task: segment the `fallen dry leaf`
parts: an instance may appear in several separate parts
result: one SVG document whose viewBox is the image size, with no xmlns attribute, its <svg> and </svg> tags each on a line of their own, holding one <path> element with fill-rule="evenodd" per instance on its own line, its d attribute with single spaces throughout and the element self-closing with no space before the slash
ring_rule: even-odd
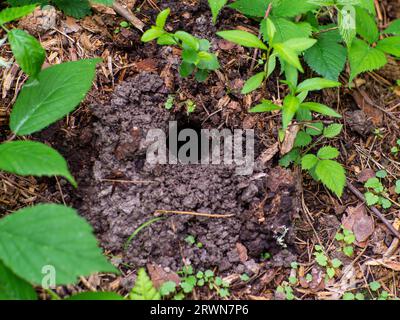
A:
<svg viewBox="0 0 400 320">
<path fill-rule="evenodd" d="M 358 175 L 358 181 L 362 183 L 364 183 L 370 179 L 371 178 L 375 177 L 375 171 L 369 168 L 365 168 L 367 169 L 363 169 Z"/>
<path fill-rule="evenodd" d="M 280 154 L 283 155 L 287 154 L 289 152 L 293 149 L 294 144 L 298 131 L 299 133 L 300 127 L 297 125 L 291 125 L 286 131 L 285 138 L 281 146 Z"/>
<path fill-rule="evenodd" d="M 152 263 L 148 263 L 147 265 L 147 269 L 154 286 L 158 289 L 162 286 L 162 284 L 168 281 L 172 281 L 179 285 L 180 281 L 181 281 L 179 276 L 176 273 L 172 272 L 167 272 L 160 266 Z"/>
<path fill-rule="evenodd" d="M 372 121 L 374 125 L 379 126 L 382 124 L 383 120 L 383 112 L 374 106 L 372 102 L 368 97 L 365 92 L 354 90 L 352 94 L 354 99 L 356 102 L 359 108 L 364 111 L 364 112 Z"/>
<path fill-rule="evenodd" d="M 236 242 L 236 247 L 239 257 L 240 261 L 243 263 L 247 261 L 248 259 L 247 248 L 242 244 L 238 242 L 237 244 Z"/>
<path fill-rule="evenodd" d="M 347 211 L 348 215 L 342 220 L 343 227 L 353 232 L 355 236 L 357 245 L 362 246 L 364 245 L 363 242 L 367 241 L 369 237 L 373 234 L 374 230 L 374 222 L 373 218 L 368 215 L 366 208 L 364 204 L 361 204 L 356 207 L 348 207 Z"/>
</svg>

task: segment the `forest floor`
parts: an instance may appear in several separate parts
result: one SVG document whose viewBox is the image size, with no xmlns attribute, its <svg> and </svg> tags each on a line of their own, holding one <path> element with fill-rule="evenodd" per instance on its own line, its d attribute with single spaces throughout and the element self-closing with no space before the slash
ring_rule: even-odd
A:
<svg viewBox="0 0 400 320">
<path fill-rule="evenodd" d="M 152 25 L 160 9 L 171 8 L 171 15 L 166 27 L 171 30 L 184 30 L 198 37 L 210 40 L 222 67 L 204 83 L 198 83 L 193 78 L 182 79 L 177 72 L 181 54 L 178 50 L 140 41 L 141 33 L 135 26 L 122 27 L 124 19 L 112 9 L 99 6 L 94 8 L 94 15 L 78 20 L 58 14 L 57 25 L 50 30 L 36 34 L 47 52 L 47 64 L 52 64 L 86 58 L 101 57 L 93 89 L 78 109 L 68 117 L 33 137 L 54 147 L 66 158 L 79 187 L 74 189 L 61 179 L 51 178 L 42 179 L 26 178 L 0 173 L 0 215 L 7 214 L 29 204 L 52 201 L 72 206 L 91 223 L 106 254 L 121 271 L 121 275 L 98 274 L 82 279 L 79 285 L 58 288 L 57 293 L 62 296 L 83 290 L 111 290 L 126 294 L 132 288 L 138 267 L 146 266 L 155 285 L 178 278 L 178 271 L 190 264 L 196 272 L 212 270 L 230 284 L 230 298 L 265 300 L 286 298 L 276 287 L 291 288 L 298 299 L 339 299 L 347 291 L 377 297 L 385 290 L 391 298 L 399 297 L 400 268 L 399 241 L 350 189 L 346 188 L 342 198 L 333 197 L 325 188 L 297 169 L 286 169 L 279 166 L 280 148 L 277 137 L 280 124 L 279 114 L 249 114 L 248 109 L 263 97 L 279 103 L 286 89 L 279 82 L 279 74 L 273 74 L 265 87 L 245 96 L 239 92 L 251 72 L 253 51 L 227 42 L 217 37 L 215 32 L 235 27 L 257 34 L 257 23 L 230 9 L 224 9 L 214 26 L 207 1 L 141 1 L 128 0 L 124 2 L 148 28 Z M 389 210 L 380 209 L 385 218 L 396 228 L 400 228 L 400 204 L 394 191 L 394 182 L 400 179 L 400 156 L 391 151 L 400 138 L 400 87 L 395 85 L 400 76 L 400 65 L 393 59 L 383 70 L 363 74 L 355 80 L 356 88 L 329 89 L 313 95 L 312 100 L 325 103 L 343 115 L 344 131 L 331 143 L 341 151 L 339 161 L 345 166 L 350 183 L 363 194 L 363 183 L 380 170 L 388 172 L 383 181 L 394 204 Z M 145 161 L 145 154 L 136 152 L 140 141 L 151 127 L 167 130 L 169 121 L 177 121 L 180 128 L 207 129 L 254 129 L 256 165 L 250 176 L 237 176 L 230 165 L 169 165 L 149 166 Z M 21 70 L 16 65 L 2 71 L 0 82 L 0 140 L 6 140 L 8 135 L 8 115 L 25 78 Z M 326 269 L 316 262 L 315 245 L 321 246 L 330 259 L 339 258 L 343 265 L 332 280 L 325 281 Z M 343 243 L 334 239 L 343 224 L 355 233 L 354 255 L 350 258 L 343 253 Z M 381 25 L 400 17 L 400 6 L 397 0 L 379 2 Z M 197 287 L 187 298 L 202 299 L 218 299 L 217 291 Z M 161 218 L 143 228 L 128 242 L 129 237 L 145 223 L 157 217 Z M 191 100 L 196 107 L 193 113 L 187 114 L 186 106 Z M 173 96 L 173 109 L 167 110 L 164 104 Z M 378 281 L 382 288 L 374 292 L 369 285 Z M 5 48 L 0 54 L 5 57 L 11 53 Z"/>
</svg>

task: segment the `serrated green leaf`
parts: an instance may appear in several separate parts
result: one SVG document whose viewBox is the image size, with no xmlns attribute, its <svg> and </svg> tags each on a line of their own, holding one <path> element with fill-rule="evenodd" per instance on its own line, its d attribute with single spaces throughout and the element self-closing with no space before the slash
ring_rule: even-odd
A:
<svg viewBox="0 0 400 320">
<path fill-rule="evenodd" d="M 160 293 L 155 289 L 151 280 L 147 274 L 144 268 L 139 268 L 138 273 L 136 280 L 135 285 L 130 294 L 131 301 L 132 300 L 160 300 L 161 298 Z"/>
<path fill-rule="evenodd" d="M 343 8 L 338 11 L 338 23 L 339 31 L 342 37 L 342 38 L 347 45 L 349 47 L 352 43 L 356 35 L 356 16 L 355 9 L 353 6 L 349 5 L 345 5 Z"/>
<path fill-rule="evenodd" d="M 44 128 L 63 117 L 73 110 L 82 101 L 92 85 L 93 78 L 94 80 L 96 64 L 101 60 L 97 59 L 90 59 L 73 62 L 69 62 L 53 66 L 41 71 L 38 75 L 37 80 L 28 80 L 20 92 L 10 116 L 10 126 L 12 131 L 18 135 L 27 135 L 38 131 Z"/>
<path fill-rule="evenodd" d="M 312 142 L 312 139 L 310 135 L 304 131 L 299 131 L 297 135 L 294 143 L 294 147 L 304 147 L 308 145 Z"/>
<path fill-rule="evenodd" d="M 381 288 L 381 284 L 377 281 L 372 281 L 374 282 L 370 282 L 369 285 L 370 289 L 375 292 Z"/>
<path fill-rule="evenodd" d="M 243 94 L 247 94 L 255 90 L 261 86 L 263 82 L 266 75 L 265 76 L 265 72 L 260 72 L 249 78 L 244 85 L 241 92 Z"/>
<path fill-rule="evenodd" d="M 7 8 L 0 11 L 0 25 L 6 24 L 7 23 L 21 18 L 33 12 L 37 6 L 36 4 L 27 3 L 27 5 L 21 4 L 24 6 L 9 8 Z"/>
<path fill-rule="evenodd" d="M 31 283 L 40 285 L 43 278 L 42 268 L 49 265 L 55 268 L 55 281 L 57 285 L 74 283 L 78 276 L 85 276 L 95 272 L 118 272 L 105 258 L 97 246 L 97 241 L 92 232 L 92 227 L 72 209 L 64 206 L 52 204 L 43 204 L 20 210 L 0 220 L 0 258 L 7 267 L 13 270 L 15 274 Z"/>
<path fill-rule="evenodd" d="M 229 30 L 227 31 L 223 31 L 217 32 L 217 35 L 229 41 L 246 47 L 253 48 L 259 48 L 265 50 L 269 49 L 267 47 L 258 37 L 251 33 L 245 31 L 239 30 Z"/>
<path fill-rule="evenodd" d="M 388 54 L 390 54 L 396 57 L 400 57 L 400 36 L 394 36 L 392 37 L 384 38 L 377 43 L 376 49 L 378 49 Z"/>
<path fill-rule="evenodd" d="M 179 73 L 183 78 L 187 77 L 191 75 L 195 69 L 195 65 L 194 64 L 183 61 L 180 66 L 179 69 Z"/>
<path fill-rule="evenodd" d="M 310 38 L 312 31 L 311 25 L 305 22 L 295 23 L 285 18 L 271 18 L 275 28 L 274 41 L 275 43 L 279 43 L 284 42 L 293 38 Z M 264 41 L 268 41 L 268 27 L 264 19 L 260 27 L 260 31 L 263 36 Z"/>
<path fill-rule="evenodd" d="M 15 274 L 0 261 L 0 300 L 37 300 L 37 295 L 33 287 L 29 283 L 15 275 Z"/>
<path fill-rule="evenodd" d="M 298 148 L 294 148 L 288 153 L 282 157 L 279 161 L 279 165 L 286 168 L 287 167 L 289 167 L 291 163 L 295 162 L 299 159 L 300 155 L 300 151 Z"/>
<path fill-rule="evenodd" d="M 341 83 L 336 81 L 326 79 L 322 78 L 311 78 L 305 80 L 297 86 L 297 93 L 305 91 L 310 91 L 321 90 L 326 88 L 330 88 L 337 87 L 341 86 Z"/>
<path fill-rule="evenodd" d="M 335 272 L 334 268 L 329 267 L 326 269 L 328 277 L 331 279 L 335 276 Z"/>
<path fill-rule="evenodd" d="M 167 281 L 163 283 L 160 288 L 160 294 L 163 296 L 167 296 L 171 294 L 176 292 L 176 283 L 173 281 Z"/>
<path fill-rule="evenodd" d="M 200 59 L 198 63 L 197 62 L 197 66 L 199 69 L 212 70 L 210 71 L 217 70 L 220 66 L 217 56 L 213 53 L 206 52 L 204 51 L 200 51 L 198 54 L 199 59 Z"/>
<path fill-rule="evenodd" d="M 316 174 L 324 185 L 330 190 L 335 193 L 338 197 L 342 196 L 343 192 L 346 182 L 345 170 L 338 162 L 331 160 L 320 160 L 317 165 L 315 171 Z"/>
<path fill-rule="evenodd" d="M 212 13 L 213 19 L 213 23 L 215 24 L 219 13 L 224 6 L 225 6 L 228 1 L 226 0 L 208 0 L 209 5 Z"/>
<path fill-rule="evenodd" d="M 324 32 L 317 36 L 317 43 L 305 52 L 304 58 L 307 63 L 314 71 L 328 79 L 337 80 L 340 74 L 344 68 L 347 56 L 347 51 L 340 43 L 340 36 L 337 30 Z"/>
<path fill-rule="evenodd" d="M 52 0 L 52 4 L 53 3 L 67 15 L 71 16 L 77 19 L 80 19 L 90 14 L 91 12 L 91 8 L 90 4 L 88 0 Z"/>
<path fill-rule="evenodd" d="M 340 124 L 334 123 L 324 128 L 324 132 L 323 133 L 324 137 L 328 138 L 332 138 L 335 137 L 341 133 L 343 126 L 344 125 Z"/>
<path fill-rule="evenodd" d="M 321 114 L 333 117 L 341 118 L 341 115 L 337 113 L 337 112 L 325 105 L 319 103 L 313 102 L 306 102 L 301 104 L 301 107 Z"/>
<path fill-rule="evenodd" d="M 250 1 L 246 0 L 237 0 L 231 4 L 229 4 L 229 8 L 230 7 L 237 10 L 245 15 L 252 17 L 264 17 L 266 11 L 268 6 L 271 1 L 272 0 L 254 0 Z"/>
<path fill-rule="evenodd" d="M 359 39 L 355 39 L 349 49 L 349 61 L 351 70 L 350 79 L 349 81 L 351 81 L 359 74 L 363 72 L 370 71 L 383 67 L 387 62 L 386 56 L 382 51 L 375 48 L 370 47 L 367 43 Z"/>
<path fill-rule="evenodd" d="M 332 259 L 331 263 L 333 268 L 337 269 L 338 268 L 342 265 L 342 263 L 339 259 L 335 258 L 333 259 Z"/>
<path fill-rule="evenodd" d="M 383 32 L 383 34 L 389 34 L 396 35 L 400 35 L 400 19 L 397 19 L 390 23 L 390 24 Z"/>
<path fill-rule="evenodd" d="M 309 124 L 306 129 L 306 132 L 312 136 L 318 136 L 322 134 L 323 132 L 324 126 L 322 122 L 314 122 Z"/>
<path fill-rule="evenodd" d="M 45 51 L 40 44 L 38 40 L 26 32 L 22 30 L 16 29 L 12 29 L 8 34 L 9 42 L 12 50 L 17 62 L 23 71 L 30 76 L 36 77 L 40 71 L 46 55 Z"/>
<path fill-rule="evenodd" d="M 319 160 L 318 159 L 315 155 L 311 154 L 304 155 L 301 161 L 301 165 L 303 170 L 308 170 L 312 168 L 317 164 Z"/>
<path fill-rule="evenodd" d="M 319 149 L 319 150 L 317 154 L 318 158 L 326 160 L 333 159 L 337 158 L 339 155 L 339 151 L 335 148 L 330 146 L 326 146 Z"/>
<path fill-rule="evenodd" d="M 5 171 L 24 176 L 32 175 L 37 176 L 56 176 L 54 175 L 64 176 L 72 185 L 77 186 L 76 182 L 69 171 L 65 159 L 55 150 L 39 142 L 25 141 L 16 141 L 0 144 L 0 169 Z"/>
<path fill-rule="evenodd" d="M 356 25 L 357 33 L 367 41 L 371 44 L 377 41 L 379 37 L 379 31 L 375 20 L 368 12 L 368 11 L 360 7 L 356 7 Z"/>
</svg>

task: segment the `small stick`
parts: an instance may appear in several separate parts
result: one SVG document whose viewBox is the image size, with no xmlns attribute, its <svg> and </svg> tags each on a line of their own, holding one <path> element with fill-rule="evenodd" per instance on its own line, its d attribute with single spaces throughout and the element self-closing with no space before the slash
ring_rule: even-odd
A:
<svg viewBox="0 0 400 320">
<path fill-rule="evenodd" d="M 375 206 L 367 207 L 369 210 L 383 222 L 393 235 L 400 239 L 400 234 L 394 227 L 384 216 Z M 347 181 L 347 186 L 354 195 L 361 201 L 365 202 L 365 199 L 362 193 L 348 180 Z"/>
<path fill-rule="evenodd" d="M 107 179 L 102 179 L 99 181 L 103 182 L 120 183 L 133 184 L 148 183 L 152 183 L 155 181 L 143 180 L 125 180 Z"/>
<path fill-rule="evenodd" d="M 117 1 L 114 1 L 112 7 L 115 11 L 116 12 L 123 17 L 129 21 L 132 25 L 138 29 L 143 32 L 143 27 L 144 29 L 145 24 L 133 14 L 130 10 L 126 8 L 121 4 Z"/>
<path fill-rule="evenodd" d="M 255 66 L 255 63 L 259 50 L 257 47 L 254 52 L 253 57 L 251 64 L 250 71 L 249 73 L 251 74 L 252 73 Z M 265 14 L 264 19 L 267 19 L 271 11 L 272 7 L 272 3 L 271 2 L 268 6 L 268 7 Z M 259 39 L 261 39 L 261 33 L 259 33 Z"/>
<path fill-rule="evenodd" d="M 157 210 L 156 209 L 155 214 L 176 214 L 187 215 L 200 216 L 212 218 L 227 218 L 235 216 L 234 214 L 229 214 L 225 215 L 217 214 L 199 213 L 195 212 L 179 211 L 163 210 Z"/>
</svg>

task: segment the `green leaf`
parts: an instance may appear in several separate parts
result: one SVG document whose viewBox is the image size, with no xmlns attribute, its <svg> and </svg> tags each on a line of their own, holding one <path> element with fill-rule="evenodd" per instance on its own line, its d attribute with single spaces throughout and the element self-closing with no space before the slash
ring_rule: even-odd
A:
<svg viewBox="0 0 400 320">
<path fill-rule="evenodd" d="M 53 3 L 67 15 L 71 16 L 77 19 L 80 19 L 90 14 L 91 12 L 91 8 L 90 4 L 88 0 L 52 0 Z"/>
<path fill-rule="evenodd" d="M 272 0 L 254 0 L 250 1 L 246 0 L 238 0 L 228 6 L 239 11 L 245 15 L 253 17 L 264 17 L 265 14 L 268 6 L 271 1 Z"/>
<path fill-rule="evenodd" d="M 264 80 L 266 75 L 265 72 L 260 72 L 248 79 L 244 85 L 241 92 L 243 94 L 247 94 L 255 90 L 261 86 Z"/>
<path fill-rule="evenodd" d="M 381 197 L 379 197 L 379 203 L 381 204 L 382 208 L 387 209 L 389 209 L 392 205 L 391 201 L 385 198 Z"/>
<path fill-rule="evenodd" d="M 302 67 L 297 53 L 293 50 L 287 47 L 286 47 L 284 43 L 278 43 L 273 46 L 275 50 L 283 60 L 296 68 L 301 72 L 305 72 L 304 71 Z"/>
<path fill-rule="evenodd" d="M 195 69 L 195 65 L 191 63 L 186 63 L 188 62 L 183 61 L 180 66 L 179 68 L 179 72 L 180 74 L 183 78 L 187 77 L 191 75 Z"/>
<path fill-rule="evenodd" d="M 317 252 L 316 254 L 315 252 L 315 259 L 317 263 L 321 266 L 327 266 L 328 259 L 327 258 L 325 255 L 325 254 Z"/>
<path fill-rule="evenodd" d="M 375 48 L 370 47 L 367 43 L 359 39 L 355 39 L 349 49 L 349 60 L 351 71 L 350 78 L 350 82 L 359 74 L 363 72 L 370 71 L 383 67 L 387 62 L 386 56 L 382 51 Z"/>
<path fill-rule="evenodd" d="M 192 64 L 197 64 L 199 60 L 198 50 L 188 49 L 184 49 L 182 52 L 182 60 L 187 63 Z"/>
<path fill-rule="evenodd" d="M 170 13 L 170 8 L 167 8 L 159 13 L 156 19 L 156 26 L 161 29 L 164 29 L 166 22 L 167 19 Z"/>
<path fill-rule="evenodd" d="M 178 31 L 173 35 L 177 38 L 182 41 L 183 44 L 189 47 L 194 50 L 199 50 L 199 46 L 200 46 L 199 40 L 190 34 L 184 31 Z"/>
<path fill-rule="evenodd" d="M 209 5 L 212 13 L 213 19 L 213 23 L 215 24 L 219 13 L 224 6 L 225 6 L 228 1 L 229 0 L 208 0 Z"/>
<path fill-rule="evenodd" d="M 397 194 L 400 194 L 400 180 L 397 180 L 396 182 L 395 191 Z"/>
<path fill-rule="evenodd" d="M 198 54 L 199 59 L 200 59 L 197 65 L 198 68 L 201 69 L 212 70 L 217 70 L 220 66 L 217 56 L 213 53 L 211 53 L 204 51 L 200 51 Z"/>
<path fill-rule="evenodd" d="M 345 292 L 342 297 L 343 300 L 350 301 L 355 299 L 355 297 L 353 293 L 349 292 Z"/>
<path fill-rule="evenodd" d="M 383 186 L 379 179 L 375 178 L 371 178 L 367 180 L 367 182 L 363 185 L 367 188 L 372 188 L 378 190 L 382 190 L 383 192 Z"/>
<path fill-rule="evenodd" d="M 312 136 L 318 136 L 322 134 L 323 132 L 324 126 L 322 122 L 316 122 L 314 123 L 310 123 L 307 128 L 306 131 L 306 132 Z"/>
<path fill-rule="evenodd" d="M 228 41 L 247 47 L 252 48 L 259 48 L 265 50 L 269 49 L 267 47 L 258 37 L 251 33 L 245 31 L 239 30 L 230 30 L 228 31 L 223 31 L 217 32 L 217 35 Z"/>
<path fill-rule="evenodd" d="M 333 268 L 338 269 L 342 264 L 342 263 L 339 259 L 335 258 L 331 261 L 331 263 Z"/>
<path fill-rule="evenodd" d="M 0 25 L 6 24 L 7 23 L 21 18 L 33 12 L 37 6 L 36 4 L 30 4 L 32 5 L 28 5 L 19 7 L 7 8 L 0 11 Z"/>
<path fill-rule="evenodd" d="M 326 270 L 327 272 L 328 277 L 331 279 L 335 276 L 335 269 L 333 268 L 328 267 Z"/>
<path fill-rule="evenodd" d="M 64 300 L 75 300 L 82 301 L 101 300 L 124 300 L 124 298 L 120 295 L 114 292 L 83 292 L 71 296 Z"/>
<path fill-rule="evenodd" d="M 287 95 L 289 96 L 286 96 L 283 102 L 282 121 L 282 127 L 285 131 L 292 120 L 298 109 L 300 104 L 299 99 L 296 97 L 291 95 Z"/>
<path fill-rule="evenodd" d="M 318 158 L 326 160 L 333 159 L 337 158 L 339 156 L 339 152 L 336 148 L 329 146 L 325 146 L 318 150 L 317 156 Z"/>
<path fill-rule="evenodd" d="M 114 0 L 91 0 L 91 2 L 101 4 L 107 6 L 112 6 L 112 5 L 114 2 Z"/>
<path fill-rule="evenodd" d="M 317 36 L 317 43 L 305 52 L 304 58 L 306 62 L 314 71 L 328 79 L 337 80 L 345 65 L 347 54 L 346 49 L 339 43 L 341 39 L 337 30 L 324 32 Z"/>
<path fill-rule="evenodd" d="M 171 294 L 176 292 L 176 283 L 173 281 L 167 281 L 163 283 L 160 288 L 160 292 L 161 296 L 167 296 L 171 295 Z"/>
<path fill-rule="evenodd" d="M 378 49 L 384 52 L 392 55 L 398 57 L 400 57 L 400 36 L 394 36 L 392 37 L 384 38 L 377 43 L 376 49 Z"/>
<path fill-rule="evenodd" d="M 55 150 L 39 142 L 25 141 L 16 141 L 14 142 L 7 142 L 0 145 L 0 169 L 5 171 L 24 176 L 34 175 L 35 176 L 54 176 L 56 175 L 65 177 L 72 185 L 77 186 L 76 182 L 69 171 L 65 159 Z"/>
<path fill-rule="evenodd" d="M 387 177 L 388 174 L 387 174 L 386 170 L 380 170 L 376 172 L 376 177 L 380 178 L 384 178 Z"/>
<path fill-rule="evenodd" d="M 273 16 L 282 17 L 288 17 L 292 18 L 305 13 L 309 11 L 314 10 L 317 6 L 307 1 L 280 0 L 272 0 L 272 12 L 271 12 Z"/>
<path fill-rule="evenodd" d="M 317 40 L 309 38 L 293 38 L 288 40 L 283 43 L 285 47 L 289 49 L 294 51 L 299 54 L 305 51 L 314 45 L 317 41 Z"/>
<path fill-rule="evenodd" d="M 274 24 L 275 30 L 273 41 L 276 43 L 280 43 L 284 42 L 293 38 L 309 38 L 312 33 L 312 29 L 311 25 L 305 22 L 295 23 L 285 18 L 270 18 L 271 22 Z M 263 36 L 264 42 L 269 40 L 267 24 L 265 18 L 260 25 L 260 31 Z"/>
<path fill-rule="evenodd" d="M 331 138 L 335 137 L 341 133 L 343 126 L 344 125 L 340 124 L 334 123 L 324 128 L 323 135 L 327 138 Z"/>
<path fill-rule="evenodd" d="M 177 42 L 173 36 L 169 34 L 165 33 L 161 35 L 157 38 L 157 44 L 160 45 L 176 45 L 177 43 Z"/>
<path fill-rule="evenodd" d="M 345 171 L 343 167 L 337 162 L 332 160 L 320 160 L 317 165 L 315 171 L 316 174 L 323 184 L 330 190 L 335 193 L 338 197 L 342 196 L 346 181 Z"/>
<path fill-rule="evenodd" d="M 141 40 L 143 42 L 149 42 L 155 39 L 157 39 L 164 35 L 165 35 L 165 31 L 157 27 L 155 27 L 153 26 L 142 35 Z M 161 39 L 163 40 L 159 40 L 163 43 L 159 43 L 161 44 L 165 44 L 163 42 L 167 40 L 166 38 Z M 172 41 L 169 37 L 168 41 Z M 175 40 L 173 40 L 174 42 L 175 44 Z"/>
<path fill-rule="evenodd" d="M 374 281 L 369 283 L 369 288 L 370 286 L 371 291 L 375 292 L 379 290 L 381 288 L 381 284 L 377 281 Z"/>
<path fill-rule="evenodd" d="M 23 71 L 29 75 L 35 78 L 40 71 L 46 55 L 45 51 L 40 44 L 38 40 L 26 32 L 22 30 L 17 29 L 13 29 L 8 33 L 9 41 L 12 50 L 17 62 Z"/>
<path fill-rule="evenodd" d="M 301 104 L 301 107 L 324 115 L 340 118 L 342 116 L 341 115 L 337 113 L 337 112 L 325 105 L 319 103 L 313 102 L 306 102 Z"/>
<path fill-rule="evenodd" d="M 10 126 L 13 132 L 18 135 L 27 135 L 38 131 L 44 128 L 63 117 L 73 110 L 82 101 L 92 85 L 92 81 L 95 75 L 95 68 L 100 59 L 89 59 L 64 63 L 47 68 L 39 73 L 37 80 L 29 79 L 20 92 L 10 116 Z"/>
<path fill-rule="evenodd" d="M 308 145 L 312 142 L 312 138 L 309 134 L 304 131 L 299 131 L 297 135 L 294 143 L 294 147 L 304 147 Z"/>
<path fill-rule="evenodd" d="M 279 165 L 286 168 L 290 166 L 291 163 L 296 162 L 297 162 L 300 157 L 300 151 L 298 148 L 294 148 L 288 153 L 282 157 L 279 161 Z"/>
<path fill-rule="evenodd" d="M 398 20 L 394 20 L 388 27 L 388 28 L 383 31 L 383 34 L 387 34 L 400 35 L 400 19 L 396 19 Z"/>
<path fill-rule="evenodd" d="M 360 7 L 356 7 L 356 23 L 357 33 L 362 37 L 368 42 L 371 44 L 377 41 L 379 37 L 379 31 L 375 20 L 368 12 L 368 11 Z"/>
<path fill-rule="evenodd" d="M 270 101 L 268 100 L 263 100 L 262 103 L 255 106 L 248 111 L 251 113 L 255 113 L 268 112 L 276 110 L 280 110 L 283 108 L 280 106 L 276 105 Z"/>
<path fill-rule="evenodd" d="M 326 88 L 330 88 L 342 86 L 340 82 L 330 80 L 322 78 L 310 78 L 300 83 L 297 88 L 297 93 L 305 91 L 312 91 L 321 90 Z"/>
<path fill-rule="evenodd" d="M 342 38 L 347 45 L 349 47 L 352 43 L 356 35 L 356 16 L 355 9 L 353 6 L 349 5 L 345 5 L 343 8 L 338 11 L 338 23 L 339 31 L 342 37 Z"/>
<path fill-rule="evenodd" d="M 130 294 L 131 301 L 132 300 L 160 300 L 161 298 L 159 292 L 155 289 L 151 280 L 147 274 L 144 268 L 140 268 L 138 271 L 137 279 L 136 280 L 135 285 Z"/>
<path fill-rule="evenodd" d="M 203 82 L 207 80 L 209 73 L 210 72 L 206 70 L 202 70 L 200 69 L 196 71 L 195 75 L 195 79 L 200 82 Z"/>
<path fill-rule="evenodd" d="M 31 285 L 22 279 L 17 276 L 8 268 L 0 261 L 0 300 L 37 300 L 37 296 L 35 291 Z"/>
<path fill-rule="evenodd" d="M 41 284 L 43 278 L 42 267 L 49 265 L 55 268 L 55 283 L 59 285 L 74 283 L 78 276 L 85 276 L 95 272 L 118 272 L 115 268 L 108 262 L 97 246 L 97 241 L 92 232 L 92 227 L 72 209 L 64 206 L 52 204 L 44 204 L 19 210 L 13 214 L 7 216 L 0 220 L 0 258 L 7 267 L 13 270 L 15 274 L 33 284 Z"/>
<path fill-rule="evenodd" d="M 317 164 L 319 160 L 318 159 L 315 155 L 311 154 L 304 155 L 301 161 L 301 165 L 303 170 L 308 170 L 312 168 Z"/>
</svg>

